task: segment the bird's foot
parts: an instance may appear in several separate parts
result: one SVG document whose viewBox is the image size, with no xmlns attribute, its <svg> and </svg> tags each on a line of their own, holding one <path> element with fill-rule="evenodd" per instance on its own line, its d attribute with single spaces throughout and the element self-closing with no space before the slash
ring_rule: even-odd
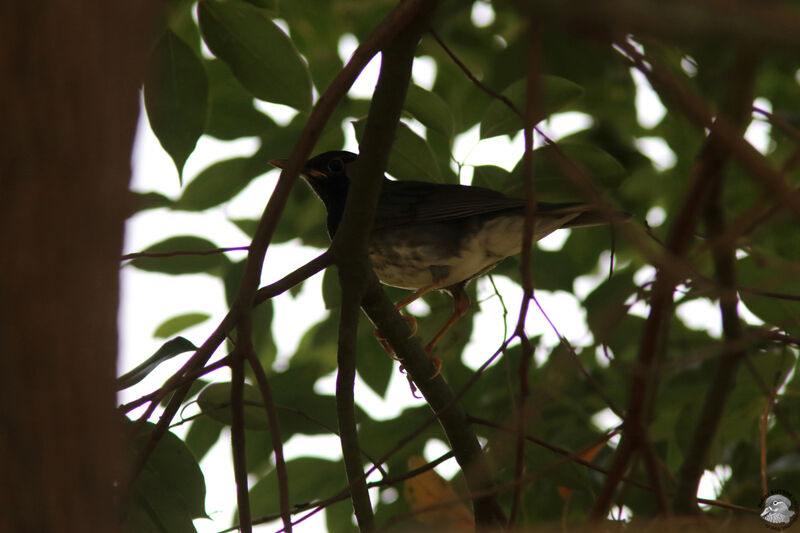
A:
<svg viewBox="0 0 800 533">
<path fill-rule="evenodd" d="M 434 375 L 431 375 L 429 379 L 434 379 L 440 374 L 442 365 L 442 360 L 436 356 L 431 353 L 427 348 L 426 351 L 428 354 L 429 358 L 435 369 Z"/>
<path fill-rule="evenodd" d="M 416 386 L 413 382 L 413 380 L 411 376 L 407 374 L 406 377 L 413 397 L 417 399 L 422 399 L 422 396 L 418 395 L 417 392 L 418 390 Z"/>
<path fill-rule="evenodd" d="M 377 340 L 392 359 L 399 361 L 402 360 L 396 356 L 394 350 L 388 342 L 386 338 L 381 335 L 380 331 L 376 327 L 374 334 Z M 406 314 L 402 314 L 403 319 L 408 323 L 412 333 L 409 334 L 409 338 L 413 337 L 417 331 L 417 321 L 415 317 Z"/>
<path fill-rule="evenodd" d="M 418 326 L 416 318 L 414 316 L 407 314 L 401 314 L 402 318 L 408 323 L 411 330 L 411 332 L 408 337 L 409 338 L 413 337 L 418 331 Z"/>
</svg>

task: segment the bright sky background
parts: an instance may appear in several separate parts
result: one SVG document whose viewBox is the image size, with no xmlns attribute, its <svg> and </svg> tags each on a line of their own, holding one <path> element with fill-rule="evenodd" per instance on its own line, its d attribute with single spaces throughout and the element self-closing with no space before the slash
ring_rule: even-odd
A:
<svg viewBox="0 0 800 533">
<path fill-rule="evenodd" d="M 121 269 L 120 352 L 120 374 L 132 368 L 156 351 L 164 340 L 152 338 L 156 327 L 170 317 L 195 310 L 213 315 L 211 319 L 180 334 L 199 346 L 226 312 L 221 280 L 207 275 L 171 276 L 145 272 L 126 266 Z M 125 253 L 139 251 L 170 236 L 193 234 L 205 237 L 222 247 L 248 245 L 248 239 L 228 218 L 258 218 L 276 182 L 279 172 L 271 171 L 258 178 L 226 205 L 201 213 L 173 212 L 166 209 L 150 210 L 131 217 L 126 228 Z M 286 294 L 274 298 L 276 312 L 273 327 L 280 366 L 293 353 L 305 329 L 326 316 L 321 297 L 321 274 L 307 280 L 297 298 Z M 196 520 L 198 532 L 215 532 L 230 526 L 235 502 L 235 489 L 230 462 L 230 441 L 225 434 L 202 462 L 208 491 L 206 505 L 212 520 Z M 133 154 L 133 191 L 155 191 L 175 199 L 181 191 L 175 167 L 152 133 L 142 111 Z M 456 159 L 468 165 L 494 164 L 510 170 L 523 152 L 522 136 L 493 138 L 479 142 L 477 127 L 457 137 L 452 150 Z M 487 278 L 477 280 L 480 310 L 475 317 L 477 336 L 468 344 L 464 359 L 475 368 L 503 341 L 502 311 Z M 576 347 L 593 342 L 579 300 L 570 293 L 537 291 L 537 297 L 563 335 Z M 379 397 L 359 380 L 355 393 L 357 402 L 375 419 L 395 417 L 405 406 L 421 403 L 411 397 L 405 377 L 394 371 L 386 399 Z M 186 164 L 183 182 L 187 183 L 212 162 L 254 153 L 258 146 L 256 138 L 225 142 L 203 136 Z M 269 247 L 262 279 L 264 284 L 275 281 L 319 254 L 319 250 L 301 246 L 298 241 Z M 641 74 L 631 72 L 637 87 L 636 103 L 639 123 L 648 129 L 658 125 L 666 110 Z M 338 438 L 294 436 L 285 447 L 287 458 L 324 453 L 331 458 L 340 456 Z M 695 300 L 678 308 L 678 314 L 690 327 L 708 329 L 719 337 L 718 313 L 707 300 Z M 554 140 L 592 125 L 589 116 L 575 112 L 556 115 L 542 126 Z M 124 403 L 152 391 L 185 362 L 184 356 L 166 363 L 143 382 L 119 394 Z M 675 165 L 675 155 L 659 137 L 638 138 L 637 145 L 660 170 Z M 559 341 L 536 309 L 527 319 L 529 335 L 543 334 L 542 346 L 535 355 L 540 363 Z M 502 276 L 494 277 L 514 324 L 521 297 L 520 289 Z M 608 257 L 602 257 L 594 274 L 577 279 L 573 292 L 579 299 L 584 297 L 606 276 Z M 350 92 L 357 97 L 369 97 L 376 83 L 379 61 L 372 61 Z M 720 465 L 704 477 L 699 495 L 712 498 L 731 471 Z M 422 57 L 414 63 L 414 82 L 430 89 L 436 76 L 434 61 Z M 768 124 L 754 120 L 746 136 L 761 151 L 767 148 Z M 288 108 L 259 102 L 258 107 L 281 123 L 289 120 L 294 112 Z M 566 239 L 568 230 L 561 230 L 539 243 L 543 249 L 558 250 Z M 476 25 L 485 25 L 493 14 L 489 5 L 478 2 L 472 16 Z M 339 53 L 346 60 L 358 44 L 351 35 L 340 42 Z M 324 531 L 321 513 L 298 529 L 302 531 Z M 665 213 L 657 207 L 647 214 L 648 223 L 656 227 L 664 221 Z M 600 412 L 595 423 L 604 428 L 618 423 L 610 412 Z M 426 458 L 433 459 L 446 450 L 441 441 L 426 448 Z M 333 394 L 334 374 L 317 383 L 318 390 Z M 436 469 L 449 479 L 457 468 L 452 459 Z M 347 149 L 357 153 L 357 145 L 351 128 L 346 124 Z M 423 301 L 410 306 L 411 313 L 422 317 L 428 310 Z M 646 268 L 636 274 L 640 283 L 652 278 L 653 268 Z M 212 376 L 216 381 L 230 380 L 227 368 Z M 471 181 L 471 169 L 467 165 L 462 172 L 462 183 Z M 414 131 L 424 135 L 425 127 L 411 120 Z M 648 308 L 643 304 L 634 311 L 644 316 Z M 278 526 L 261 526 L 258 531 L 275 531 Z M 769 101 L 757 100 L 759 107 L 770 109 Z M 229 254 L 235 261 L 245 257 L 241 252 Z M 174 432 L 182 437 L 187 426 L 180 426 Z M 184 415 L 194 414 L 197 409 L 189 408 Z"/>
</svg>

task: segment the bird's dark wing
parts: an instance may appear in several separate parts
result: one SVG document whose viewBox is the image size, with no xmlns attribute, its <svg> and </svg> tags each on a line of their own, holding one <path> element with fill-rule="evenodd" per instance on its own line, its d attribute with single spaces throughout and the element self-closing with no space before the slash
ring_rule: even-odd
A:
<svg viewBox="0 0 800 533">
<path fill-rule="evenodd" d="M 501 193 L 489 189 L 456 185 L 447 185 L 413 181 L 392 181 L 386 180 L 383 185 L 379 202 L 376 226 L 395 225 L 448 221 L 480 214 L 517 210 L 524 208 L 524 201 L 506 196 Z"/>
<path fill-rule="evenodd" d="M 379 201 L 375 224 L 375 228 L 398 225 L 450 221 L 477 215 L 507 212 L 523 212 L 525 204 L 524 200 L 507 196 L 495 190 L 478 187 L 411 181 L 394 181 L 386 180 L 383 185 Z M 539 216 L 565 219 L 565 227 L 592 225 L 608 223 L 608 218 L 596 208 L 590 205 L 581 203 L 549 203 L 539 202 L 537 208 Z"/>
</svg>

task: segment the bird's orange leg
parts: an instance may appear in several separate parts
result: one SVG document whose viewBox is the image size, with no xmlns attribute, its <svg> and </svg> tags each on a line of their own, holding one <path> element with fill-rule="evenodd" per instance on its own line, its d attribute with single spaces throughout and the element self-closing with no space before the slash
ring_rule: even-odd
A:
<svg viewBox="0 0 800 533">
<path fill-rule="evenodd" d="M 395 308 L 399 311 L 401 311 L 411 303 L 428 293 L 438 288 L 439 284 L 438 282 L 434 282 L 422 288 L 421 288 L 395 304 Z M 383 336 L 382 337 L 377 327 L 375 330 L 375 335 L 378 341 L 387 352 L 393 359 L 398 360 L 394 355 L 394 351 Z M 408 322 L 411 329 L 410 337 L 416 334 L 417 330 L 417 321 L 413 316 L 402 314 L 403 318 Z"/>
<path fill-rule="evenodd" d="M 448 330 L 461 318 L 467 313 L 470 303 L 469 298 L 464 290 L 463 286 L 460 286 L 455 289 L 451 290 L 452 295 L 454 299 L 454 311 L 450 318 L 447 322 L 431 341 L 426 345 L 425 350 L 434 365 L 436 370 L 431 379 L 435 378 L 440 372 L 442 364 L 441 360 L 432 354 L 435 346 Z"/>
</svg>

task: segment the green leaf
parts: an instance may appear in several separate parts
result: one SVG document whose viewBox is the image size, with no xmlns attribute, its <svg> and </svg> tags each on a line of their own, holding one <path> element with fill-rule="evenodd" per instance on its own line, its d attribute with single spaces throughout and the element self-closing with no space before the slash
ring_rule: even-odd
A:
<svg viewBox="0 0 800 533">
<path fill-rule="evenodd" d="M 396 137 L 391 149 L 387 168 L 387 172 L 399 180 L 412 180 L 442 182 L 443 180 L 435 157 L 427 141 L 415 133 L 404 123 L 399 122 L 396 132 Z M 360 141 L 364 132 L 366 120 L 364 119 L 353 122 L 357 137 Z"/>
<path fill-rule="evenodd" d="M 154 49 L 144 87 L 145 108 L 153 131 L 163 147 L 173 160 L 180 177 L 186 161 L 204 130 L 208 103 L 208 84 L 202 63 L 193 50 L 171 31 L 167 29 Z"/>
<path fill-rule="evenodd" d="M 437 131 L 443 135 L 449 140 L 452 140 L 454 128 L 454 122 L 452 114 L 448 105 L 438 94 L 424 89 L 416 85 L 409 85 L 404 107 L 410 114 L 429 129 Z"/>
<path fill-rule="evenodd" d="M 606 280 L 587 296 L 584 302 L 587 313 L 587 322 L 597 342 L 604 344 L 610 344 L 611 336 L 627 313 L 627 307 L 625 303 L 628 298 L 636 289 L 633 280 L 633 273 L 627 270 L 622 272 L 617 271 L 611 278 Z"/>
<path fill-rule="evenodd" d="M 192 211 L 201 211 L 218 205 L 232 198 L 249 184 L 260 172 L 251 158 L 239 157 L 214 163 L 198 174 L 185 188 L 182 195 L 174 204 L 174 208 Z"/>
<path fill-rule="evenodd" d="M 214 253 L 203 255 L 181 255 L 176 252 L 199 252 L 213 250 L 217 248 L 215 244 L 205 239 L 193 236 L 176 236 L 164 240 L 147 248 L 142 252 L 152 254 L 168 254 L 162 257 L 143 257 L 132 260 L 131 265 L 142 270 L 175 275 L 198 273 L 204 272 L 211 273 L 230 261 L 221 253 Z"/>
<path fill-rule="evenodd" d="M 255 219 L 232 219 L 231 222 L 244 233 L 249 237 L 252 238 L 255 234 L 259 221 Z"/>
<path fill-rule="evenodd" d="M 165 343 L 150 357 L 145 361 L 132 370 L 117 379 L 117 389 L 121 390 L 132 386 L 144 379 L 153 370 L 163 362 L 179 354 L 199 349 L 193 343 L 182 337 L 177 337 Z"/>
<path fill-rule="evenodd" d="M 287 462 L 286 467 L 289 483 L 289 496 L 290 504 L 297 504 L 309 502 L 331 496 L 347 485 L 344 475 L 344 468 L 341 463 L 313 457 L 301 457 Z M 254 516 L 261 516 L 279 513 L 279 502 L 277 474 L 274 469 L 252 486 L 250 492 L 251 510 Z"/>
<path fill-rule="evenodd" d="M 502 192 L 511 192 L 511 188 L 516 188 L 519 184 L 518 180 L 515 180 L 509 172 L 500 167 L 492 165 L 475 166 L 471 185 L 493 189 Z"/>
<path fill-rule="evenodd" d="M 258 98 L 267 101 L 286 105 L 301 110 L 309 110 L 311 103 L 311 82 L 307 67 L 288 36 L 268 18 L 265 11 L 248 3 L 237 0 L 200 0 L 198 10 L 200 26 L 203 38 L 212 52 L 229 66 L 239 81 Z"/>
<path fill-rule="evenodd" d="M 533 173 L 537 196 L 546 199 L 550 198 L 571 199 L 582 196 L 581 189 L 565 174 L 565 170 L 574 169 L 576 165 L 592 184 L 603 189 L 616 189 L 628 175 L 627 170 L 613 157 L 605 151 L 593 145 L 574 142 L 560 142 L 555 146 L 549 144 L 533 151 Z M 511 179 L 513 184 L 506 188 L 508 192 L 522 194 L 523 190 L 522 159 L 512 171 Z"/>
<path fill-rule="evenodd" d="M 280 129 L 272 119 L 257 109 L 254 104 L 255 99 L 252 94 L 239 83 L 225 63 L 216 59 L 205 61 L 209 82 L 209 115 L 206 126 L 205 133 L 219 139 L 233 140 L 246 136 L 262 136 L 269 132 Z"/>
<path fill-rule="evenodd" d="M 800 270 L 796 264 L 774 257 L 756 257 L 750 255 L 736 262 L 738 285 L 743 288 L 739 292 L 740 298 L 749 310 L 767 324 L 796 336 L 800 335 L 800 302 L 796 299 L 785 299 L 777 296 L 800 297 Z"/>
<path fill-rule="evenodd" d="M 554 76 L 546 75 L 540 77 L 541 82 L 540 86 L 541 96 L 534 119 L 536 123 L 565 107 L 579 98 L 584 91 L 580 86 L 566 79 Z M 522 118 L 507 106 L 503 101 L 494 99 L 484 113 L 480 126 L 480 138 L 483 139 L 500 135 L 512 135 L 521 130 L 524 126 Z M 524 113 L 526 106 L 527 77 L 513 83 L 503 91 L 502 95 L 512 102 L 519 112 Z"/>
<path fill-rule="evenodd" d="M 373 391 L 380 396 L 385 396 L 393 370 L 394 360 L 379 347 L 374 326 L 363 314 L 360 318 L 357 339 L 359 355 L 356 360 L 358 374 Z"/>
<path fill-rule="evenodd" d="M 196 460 L 186 445 L 171 432 L 167 432 L 159 441 L 131 489 L 130 508 L 126 514 L 124 527 L 126 531 L 137 532 L 147 531 L 164 532 L 195 532 L 192 519 L 207 517 L 205 510 L 205 497 L 206 489 L 203 474 Z M 130 453 L 134 457 L 140 453 L 148 443 L 154 427 L 153 423 L 146 423 L 143 429 L 132 439 Z"/>
<path fill-rule="evenodd" d="M 192 422 L 186 434 L 185 441 L 186 444 L 192 452 L 197 461 L 201 461 L 218 440 L 222 432 L 224 425 L 208 417 L 201 416 L 195 418 Z"/>
<path fill-rule="evenodd" d="M 547 145 L 533 151 L 533 177 L 537 196 L 542 199 L 559 198 L 565 200 L 583 196 L 580 187 L 576 186 L 565 174 L 565 168 L 571 169 L 576 166 L 590 179 L 592 184 L 604 189 L 614 189 L 619 187 L 628 174 L 626 169 L 614 157 L 594 145 L 575 142 L 559 142 L 557 146 Z M 522 158 L 510 174 L 501 168 L 490 165 L 476 167 L 473 176 L 473 185 L 495 189 L 510 195 L 520 196 L 524 195 L 524 185 L 522 166 Z"/>
<path fill-rule="evenodd" d="M 173 317 L 164 321 L 158 326 L 153 334 L 155 338 L 165 338 L 170 337 L 180 332 L 204 321 L 210 318 L 210 314 L 195 312 L 193 313 L 187 313 Z"/>
<path fill-rule="evenodd" d="M 232 425 L 232 415 L 230 399 L 232 383 L 228 382 L 223 383 L 212 383 L 202 390 L 197 399 L 197 403 L 203 413 L 212 419 L 226 425 Z M 244 411 L 244 428 L 252 430 L 265 430 L 269 428 L 268 420 L 260 391 L 253 386 L 245 383 L 243 391 Z"/>
<path fill-rule="evenodd" d="M 150 209 L 168 207 L 172 205 L 172 200 L 161 194 L 153 192 L 142 193 L 131 191 L 132 199 L 132 204 L 131 214 Z"/>
<path fill-rule="evenodd" d="M 323 272 L 322 293 L 323 301 L 326 309 L 331 309 L 341 307 L 341 291 L 339 283 L 338 270 L 335 265 L 331 265 Z"/>
<path fill-rule="evenodd" d="M 253 334 L 253 346 L 259 360 L 265 368 L 271 368 L 277 354 L 277 347 L 274 341 L 272 331 L 272 323 L 274 314 L 272 301 L 268 300 L 255 307 L 252 312 Z"/>
</svg>

